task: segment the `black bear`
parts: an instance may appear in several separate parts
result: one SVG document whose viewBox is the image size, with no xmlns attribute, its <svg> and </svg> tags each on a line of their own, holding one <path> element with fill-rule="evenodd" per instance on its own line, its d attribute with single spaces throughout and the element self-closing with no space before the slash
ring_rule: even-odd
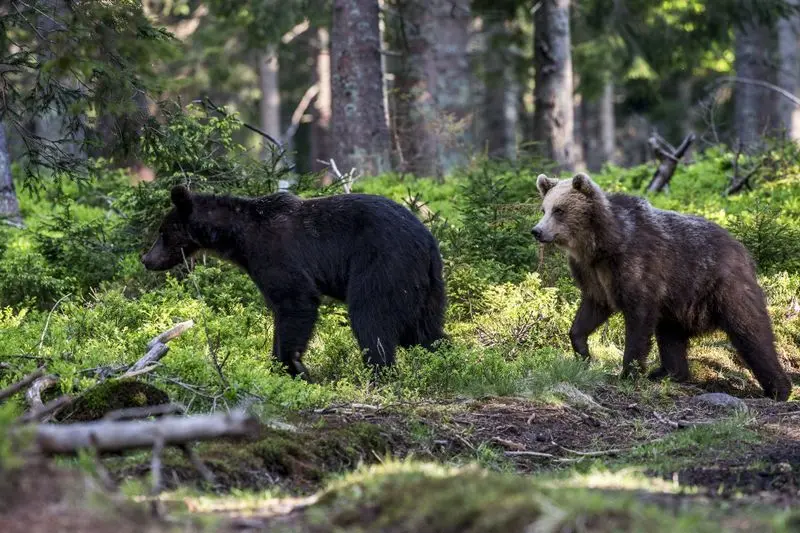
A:
<svg viewBox="0 0 800 533">
<path fill-rule="evenodd" d="M 148 270 L 164 270 L 174 267 L 199 250 L 210 251 L 244 269 L 254 281 L 274 314 L 273 355 L 284 364 L 292 376 L 301 375 L 308 380 L 308 374 L 301 360 L 313 331 L 322 295 L 346 302 L 352 329 L 368 363 L 376 368 L 394 364 L 396 346 L 420 345 L 427 348 L 442 337 L 446 300 L 439 246 L 429 230 L 406 208 L 386 198 L 364 194 L 346 194 L 305 200 L 290 193 L 280 193 L 258 198 L 245 198 L 190 193 L 184 186 L 175 186 L 171 192 L 173 207 L 161 224 L 159 237 L 141 260 Z"/>
<path fill-rule="evenodd" d="M 777 357 L 772 330 L 763 293 L 757 282 L 754 264 L 745 248 L 721 227 L 702 218 L 654 208 L 644 199 L 622 194 L 605 194 L 586 174 L 578 174 L 571 179 L 559 181 L 540 174 L 536 182 L 543 201 L 543 218 L 533 229 L 534 236 L 542 243 L 554 243 L 568 252 L 571 272 L 582 293 L 582 299 L 570 333 L 573 348 L 582 358 L 589 359 L 588 337 L 615 312 L 620 311 L 625 321 L 624 376 L 644 367 L 654 332 L 662 365 L 649 375 L 653 380 L 670 376 L 679 382 L 689 378 L 687 351 L 691 337 L 717 329 L 725 331 L 745 363 L 749 366 L 767 396 L 785 402 L 793 388 Z"/>
</svg>

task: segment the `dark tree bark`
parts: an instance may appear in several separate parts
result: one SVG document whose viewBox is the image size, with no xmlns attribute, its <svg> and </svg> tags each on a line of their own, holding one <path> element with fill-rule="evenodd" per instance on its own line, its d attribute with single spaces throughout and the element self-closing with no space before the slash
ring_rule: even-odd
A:
<svg viewBox="0 0 800 533">
<path fill-rule="evenodd" d="M 439 164 L 445 173 L 466 162 L 473 145 L 472 131 L 470 125 L 472 113 L 472 78 L 469 57 L 467 51 L 472 16 L 470 0 L 427 0 L 432 17 L 428 32 L 434 39 L 432 64 L 428 69 L 429 83 L 435 97 L 436 106 L 442 121 L 444 138 L 439 151 Z"/>
<path fill-rule="evenodd" d="M 396 7 L 402 22 L 395 46 L 401 53 L 395 77 L 393 96 L 395 132 L 404 169 L 422 176 L 440 177 L 455 166 L 466 162 L 466 150 L 470 144 L 470 127 L 471 77 L 467 46 L 471 18 L 469 2 L 465 0 L 398 0 Z"/>
<path fill-rule="evenodd" d="M 534 111 L 534 140 L 539 143 L 544 156 L 550 158 L 562 169 L 573 169 L 573 91 L 570 30 L 569 20 L 570 0 L 542 0 L 534 16 L 534 64 L 535 68 Z"/>
<path fill-rule="evenodd" d="M 330 139 L 331 111 L 331 75 L 330 52 L 330 39 L 328 29 L 318 27 L 313 44 L 316 59 L 315 70 L 315 81 L 319 88 L 314 107 L 314 120 L 311 130 L 311 167 L 315 173 L 329 168 L 318 161 L 327 161 L 331 158 Z"/>
<path fill-rule="evenodd" d="M 20 215 L 19 205 L 12 177 L 11 168 L 11 162 L 6 139 L 6 131 L 4 125 L 0 122 L 0 218 L 15 226 L 21 225 L 22 221 Z"/>
<path fill-rule="evenodd" d="M 584 99 L 581 107 L 582 119 L 579 123 L 582 134 L 584 155 L 587 167 L 590 171 L 595 172 L 601 170 L 603 164 L 614 161 L 616 149 L 616 129 L 614 107 L 614 85 L 610 78 L 604 83 L 602 93 L 595 99 Z"/>
<path fill-rule="evenodd" d="M 736 83 L 734 90 L 734 137 L 740 141 L 747 151 L 756 150 L 763 145 L 763 136 L 772 134 L 775 128 L 773 103 L 776 98 L 768 89 L 746 83 Z M 737 77 L 772 82 L 771 70 L 769 66 L 771 46 L 770 29 L 751 21 L 735 31 L 735 68 Z"/>
<path fill-rule="evenodd" d="M 506 20 L 488 17 L 484 29 L 485 35 L 485 44 L 482 51 L 483 71 L 483 116 L 480 142 L 481 150 L 485 149 L 490 157 L 512 159 L 516 158 L 518 120 L 519 88 L 507 43 L 510 31 Z"/>
<path fill-rule="evenodd" d="M 777 85 L 796 96 L 800 87 L 800 66 L 798 62 L 798 30 L 800 30 L 800 17 L 794 14 L 789 17 L 781 19 L 777 24 L 779 68 L 777 76 Z M 776 103 L 781 132 L 786 138 L 795 140 L 800 139 L 800 108 L 786 98 L 778 98 Z M 788 0 L 794 6 L 798 5 L 798 0 Z"/>
<path fill-rule="evenodd" d="M 379 6 L 375 0 L 334 0 L 331 39 L 332 79 L 332 110 L 333 156 L 343 173 L 354 167 L 366 175 L 374 175 L 390 170 L 390 139 L 387 121 L 380 47 Z"/>
</svg>

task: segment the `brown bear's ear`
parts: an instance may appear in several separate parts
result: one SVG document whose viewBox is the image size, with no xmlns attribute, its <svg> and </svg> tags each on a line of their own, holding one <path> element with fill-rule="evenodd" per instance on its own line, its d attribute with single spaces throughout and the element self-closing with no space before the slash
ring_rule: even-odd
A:
<svg viewBox="0 0 800 533">
<path fill-rule="evenodd" d="M 577 191 L 589 196 L 594 196 L 600 192 L 599 188 L 587 174 L 583 173 L 577 173 L 572 180 L 573 188 Z"/>
<path fill-rule="evenodd" d="M 192 211 L 193 203 L 191 194 L 185 186 L 181 185 L 177 185 L 171 189 L 171 200 L 181 215 L 188 216 Z"/>
<path fill-rule="evenodd" d="M 541 196 L 544 197 L 550 189 L 558 183 L 558 180 L 549 178 L 544 174 L 540 174 L 537 178 L 536 184 Z"/>
</svg>

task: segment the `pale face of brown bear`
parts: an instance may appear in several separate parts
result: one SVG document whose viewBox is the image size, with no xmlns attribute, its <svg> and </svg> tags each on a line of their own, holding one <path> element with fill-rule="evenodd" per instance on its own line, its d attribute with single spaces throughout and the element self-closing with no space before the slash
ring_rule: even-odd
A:
<svg viewBox="0 0 800 533">
<path fill-rule="evenodd" d="M 596 184 L 585 174 L 579 173 L 571 179 L 562 180 L 552 179 L 543 174 L 537 177 L 537 187 L 543 199 L 542 207 L 543 217 L 531 232 L 540 243 L 552 243 L 576 255 L 585 244 L 585 240 L 592 235 L 591 220 L 599 202 L 606 202 L 605 196 Z"/>
</svg>

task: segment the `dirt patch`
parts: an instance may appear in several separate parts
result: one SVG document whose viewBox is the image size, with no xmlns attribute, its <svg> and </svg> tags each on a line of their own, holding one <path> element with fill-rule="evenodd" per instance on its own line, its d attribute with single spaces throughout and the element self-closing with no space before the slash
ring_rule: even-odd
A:
<svg viewBox="0 0 800 533">
<path fill-rule="evenodd" d="M 160 533 L 171 530 L 165 523 L 152 519 L 145 507 L 122 501 L 115 502 L 103 496 L 94 481 L 76 470 L 61 469 L 46 461 L 33 461 L 20 468 L 2 472 L 2 484 L 0 490 L 0 531 L 7 533 L 48 533 L 63 531 L 131 533 Z"/>
</svg>

